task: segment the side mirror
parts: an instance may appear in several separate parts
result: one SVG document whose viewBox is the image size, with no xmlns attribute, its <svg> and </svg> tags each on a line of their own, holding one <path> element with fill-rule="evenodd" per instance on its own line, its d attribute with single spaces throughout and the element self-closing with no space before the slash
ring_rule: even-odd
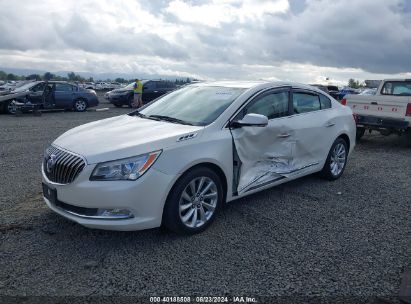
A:
<svg viewBox="0 0 411 304">
<path fill-rule="evenodd" d="M 234 121 L 230 123 L 231 127 L 237 128 L 246 127 L 266 127 L 268 124 L 268 118 L 264 115 L 251 113 L 244 116 L 244 118 L 238 121 Z"/>
</svg>

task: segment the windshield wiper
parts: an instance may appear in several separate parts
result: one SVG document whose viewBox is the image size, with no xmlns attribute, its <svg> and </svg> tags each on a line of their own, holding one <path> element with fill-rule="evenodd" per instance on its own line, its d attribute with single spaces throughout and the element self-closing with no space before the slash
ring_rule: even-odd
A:
<svg viewBox="0 0 411 304">
<path fill-rule="evenodd" d="M 151 115 L 147 117 L 150 118 L 155 118 L 166 121 L 174 123 L 182 124 L 187 125 L 193 125 L 192 123 L 179 119 L 172 117 L 161 115 Z"/>
<path fill-rule="evenodd" d="M 158 121 L 161 119 L 149 116 L 146 115 L 141 113 L 137 110 L 129 114 L 131 116 L 137 116 L 141 118 L 144 118 Z"/>
</svg>

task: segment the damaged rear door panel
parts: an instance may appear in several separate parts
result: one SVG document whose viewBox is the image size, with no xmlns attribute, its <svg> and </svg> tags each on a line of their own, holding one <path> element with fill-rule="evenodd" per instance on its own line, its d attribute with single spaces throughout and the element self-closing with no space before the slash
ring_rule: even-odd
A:
<svg viewBox="0 0 411 304">
<path fill-rule="evenodd" d="M 253 99 L 236 115 L 233 121 L 239 121 L 247 114 L 261 114 L 267 116 L 269 120 L 267 127 L 243 127 L 239 128 L 231 127 L 234 149 L 234 169 L 233 194 L 240 195 L 268 185 L 287 180 L 316 169 L 326 153 L 323 140 L 325 126 L 326 122 L 317 109 L 310 96 L 300 95 L 296 96 L 293 92 L 291 86 L 264 92 Z M 293 95 L 297 98 L 293 104 Z M 298 114 L 298 110 L 305 112 Z"/>
</svg>

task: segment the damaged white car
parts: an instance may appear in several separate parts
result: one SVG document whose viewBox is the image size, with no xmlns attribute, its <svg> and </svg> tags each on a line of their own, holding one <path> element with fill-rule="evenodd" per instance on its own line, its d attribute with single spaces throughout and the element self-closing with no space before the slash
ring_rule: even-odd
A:
<svg viewBox="0 0 411 304">
<path fill-rule="evenodd" d="M 94 122 L 77 127 L 63 134 L 46 150 L 42 169 L 44 198 L 50 209 L 65 217 L 87 227 L 114 230 L 137 230 L 158 227 L 162 224 L 176 232 L 190 234 L 202 231 L 211 224 L 222 204 L 294 179 L 317 172 L 329 180 L 338 179 L 343 173 L 349 156 L 355 145 L 356 127 L 352 112 L 348 107 L 344 107 L 328 95 L 314 87 L 290 83 L 266 82 L 214 82 L 191 85 L 170 93 L 129 114 Z"/>
</svg>

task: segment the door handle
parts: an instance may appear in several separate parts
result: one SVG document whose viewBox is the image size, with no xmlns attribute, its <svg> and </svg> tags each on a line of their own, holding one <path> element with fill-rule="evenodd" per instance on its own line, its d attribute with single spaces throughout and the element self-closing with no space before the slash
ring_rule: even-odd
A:
<svg viewBox="0 0 411 304">
<path fill-rule="evenodd" d="M 158 91 L 154 91 L 154 93 L 158 93 Z"/>
<path fill-rule="evenodd" d="M 324 127 L 328 127 L 326 128 L 331 127 L 335 126 L 335 123 L 329 123 Z"/>
<path fill-rule="evenodd" d="M 290 137 L 290 134 L 284 133 L 277 136 L 279 138 L 286 138 Z"/>
</svg>

